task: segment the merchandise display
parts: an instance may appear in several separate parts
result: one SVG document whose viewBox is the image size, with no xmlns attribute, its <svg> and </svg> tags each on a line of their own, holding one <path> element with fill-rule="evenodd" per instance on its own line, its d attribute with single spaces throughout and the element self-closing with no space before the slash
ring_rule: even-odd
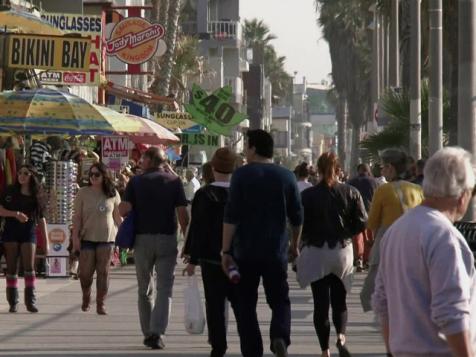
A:
<svg viewBox="0 0 476 357">
<path fill-rule="evenodd" d="M 46 219 L 49 224 L 71 224 L 73 215 L 73 204 L 77 189 L 78 165 L 72 161 L 52 161 L 48 163 L 46 171 L 46 187 L 48 198 L 46 213 Z"/>
</svg>

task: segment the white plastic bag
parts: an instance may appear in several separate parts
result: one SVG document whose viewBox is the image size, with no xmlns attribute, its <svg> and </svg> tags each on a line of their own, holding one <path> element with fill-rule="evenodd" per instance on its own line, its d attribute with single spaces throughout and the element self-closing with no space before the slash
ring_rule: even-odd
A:
<svg viewBox="0 0 476 357">
<path fill-rule="evenodd" d="M 202 302 L 198 285 L 198 281 L 196 275 L 194 275 L 187 278 L 187 284 L 185 287 L 183 292 L 184 296 L 184 322 L 186 331 L 190 334 L 201 334 L 204 332 L 205 322 L 205 317 Z"/>
</svg>

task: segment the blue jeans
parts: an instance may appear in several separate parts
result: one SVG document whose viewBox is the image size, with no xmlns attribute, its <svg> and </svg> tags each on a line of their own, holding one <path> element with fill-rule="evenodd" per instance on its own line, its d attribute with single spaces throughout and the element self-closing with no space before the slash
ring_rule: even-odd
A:
<svg viewBox="0 0 476 357">
<path fill-rule="evenodd" d="M 237 263 L 241 278 L 236 290 L 236 303 L 235 311 L 240 339 L 241 350 L 243 357 L 259 357 L 263 356 L 263 347 L 262 338 L 257 316 L 257 311 L 258 289 L 261 277 L 263 280 L 263 285 L 265 292 L 266 300 L 272 311 L 272 316 L 270 330 L 270 337 L 272 342 L 275 339 L 283 339 L 288 346 L 290 342 L 291 310 L 289 295 L 289 286 L 287 280 L 287 263 L 279 261 L 262 261 L 254 262 L 239 260 Z"/>
<path fill-rule="evenodd" d="M 177 239 L 175 235 L 152 234 L 141 234 L 136 236 L 134 248 L 134 256 L 138 286 L 138 305 L 141 328 L 144 336 L 148 336 L 155 335 L 159 336 L 165 334 L 168 323 L 174 280 L 174 272 L 178 250 L 177 247 Z M 155 267 L 156 281 L 155 285 L 156 293 L 155 303 L 152 303 L 154 269 Z"/>
</svg>

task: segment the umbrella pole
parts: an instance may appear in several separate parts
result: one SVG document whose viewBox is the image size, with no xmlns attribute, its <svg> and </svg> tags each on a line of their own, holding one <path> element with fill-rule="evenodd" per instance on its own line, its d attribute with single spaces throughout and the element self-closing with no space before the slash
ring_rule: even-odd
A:
<svg viewBox="0 0 476 357">
<path fill-rule="evenodd" d="M 29 134 L 25 134 L 24 136 L 23 155 L 23 160 L 25 164 L 29 162 L 30 160 L 30 150 L 32 143 L 32 136 Z"/>
</svg>

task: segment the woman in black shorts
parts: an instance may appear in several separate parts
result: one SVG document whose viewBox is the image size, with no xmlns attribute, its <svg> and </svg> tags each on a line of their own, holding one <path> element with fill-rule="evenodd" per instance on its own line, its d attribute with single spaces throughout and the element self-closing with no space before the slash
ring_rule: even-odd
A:
<svg viewBox="0 0 476 357">
<path fill-rule="evenodd" d="M 37 312 L 35 290 L 35 271 L 34 267 L 36 247 L 36 238 L 35 229 L 38 224 L 44 237 L 47 237 L 46 222 L 43 215 L 43 206 L 40 197 L 40 185 L 36 175 L 36 171 L 31 165 L 24 165 L 19 168 L 17 179 L 14 185 L 8 187 L 0 198 L 0 216 L 5 218 L 4 227 L 2 238 L 4 245 L 7 267 L 6 286 L 7 300 L 10 306 L 9 312 L 16 312 L 19 299 L 18 290 L 18 280 L 17 275 L 18 259 L 20 255 L 23 263 L 25 286 L 24 296 L 26 308 L 30 312 Z"/>
</svg>

